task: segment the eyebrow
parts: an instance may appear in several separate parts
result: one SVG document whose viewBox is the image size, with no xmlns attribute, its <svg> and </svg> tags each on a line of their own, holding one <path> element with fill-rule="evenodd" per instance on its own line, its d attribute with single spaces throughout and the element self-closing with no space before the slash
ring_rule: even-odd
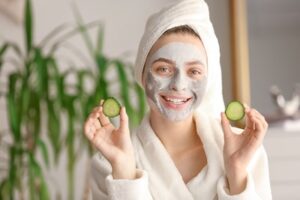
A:
<svg viewBox="0 0 300 200">
<path fill-rule="evenodd" d="M 205 64 L 200 60 L 194 60 L 196 61 L 187 62 L 186 65 L 193 65 L 197 64 L 205 66 Z"/>
<path fill-rule="evenodd" d="M 159 58 L 152 62 L 152 64 L 153 64 L 157 62 L 165 62 L 170 64 L 174 64 L 175 63 L 171 60 L 164 58 Z"/>
<path fill-rule="evenodd" d="M 156 63 L 157 62 L 165 62 L 170 64 L 174 64 L 175 63 L 171 60 L 164 58 L 159 58 L 157 59 L 152 62 L 152 65 Z M 194 60 L 196 61 L 187 62 L 186 65 L 193 65 L 197 64 L 205 66 L 204 62 L 203 62 L 200 60 Z"/>
</svg>

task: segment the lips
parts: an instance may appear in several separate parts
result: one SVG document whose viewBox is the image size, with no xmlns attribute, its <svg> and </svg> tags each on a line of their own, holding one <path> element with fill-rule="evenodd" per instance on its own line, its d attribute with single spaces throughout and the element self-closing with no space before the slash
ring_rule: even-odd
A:
<svg viewBox="0 0 300 200">
<path fill-rule="evenodd" d="M 162 101 L 165 106 L 170 109 L 174 109 L 178 110 L 179 109 L 183 109 L 191 102 L 192 98 L 192 97 L 179 96 L 169 95 L 160 95 Z"/>
</svg>

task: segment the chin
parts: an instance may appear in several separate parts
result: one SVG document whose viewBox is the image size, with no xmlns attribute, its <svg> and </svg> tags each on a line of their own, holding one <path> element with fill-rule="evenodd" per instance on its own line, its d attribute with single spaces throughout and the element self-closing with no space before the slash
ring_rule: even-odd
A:
<svg viewBox="0 0 300 200">
<path fill-rule="evenodd" d="M 178 122 L 183 121 L 189 118 L 193 115 L 193 109 L 190 107 L 185 110 L 178 111 L 174 110 L 172 110 L 164 108 L 161 110 L 160 110 L 162 115 L 168 120 L 174 122 Z"/>
</svg>

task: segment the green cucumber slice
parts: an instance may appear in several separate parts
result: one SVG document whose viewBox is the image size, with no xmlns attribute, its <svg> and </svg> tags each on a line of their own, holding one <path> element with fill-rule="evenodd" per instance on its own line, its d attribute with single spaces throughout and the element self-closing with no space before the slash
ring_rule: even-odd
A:
<svg viewBox="0 0 300 200">
<path fill-rule="evenodd" d="M 103 111 L 104 115 L 105 115 L 110 118 L 112 118 L 118 116 L 120 114 L 121 106 L 119 102 L 113 97 L 108 97 L 103 103 Z"/>
<path fill-rule="evenodd" d="M 225 112 L 226 115 L 229 120 L 234 121 L 238 121 L 242 119 L 244 117 L 245 113 L 245 108 L 243 104 L 241 102 L 237 101 L 231 101 L 227 106 Z"/>
</svg>

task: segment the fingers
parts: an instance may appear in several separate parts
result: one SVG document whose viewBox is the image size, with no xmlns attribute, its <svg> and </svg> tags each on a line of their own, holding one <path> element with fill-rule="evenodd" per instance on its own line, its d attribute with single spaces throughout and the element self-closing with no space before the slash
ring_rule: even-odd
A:
<svg viewBox="0 0 300 200">
<path fill-rule="evenodd" d="M 88 139 L 88 140 L 92 140 L 94 136 L 96 129 L 94 125 L 92 123 L 91 119 L 88 119 L 85 123 L 84 128 L 84 132 L 86 136 Z"/>
<path fill-rule="evenodd" d="M 230 124 L 224 112 L 222 112 L 221 115 L 221 121 L 222 127 L 224 134 L 224 138 L 225 140 L 230 137 L 232 132 Z"/>
<path fill-rule="evenodd" d="M 248 109 L 250 110 L 246 111 L 246 127 L 252 130 L 257 130 L 261 131 L 267 129 L 268 125 L 263 115 L 258 112 L 257 110 L 253 109 Z"/>
<path fill-rule="evenodd" d="M 97 108 L 94 108 L 92 112 L 91 112 L 84 125 L 84 130 L 85 134 L 89 140 L 90 140 L 94 137 L 95 131 L 101 127 L 99 120 L 98 122 L 99 112 L 99 107 L 95 107 Z"/>
<path fill-rule="evenodd" d="M 246 131 L 249 133 L 251 133 L 251 139 L 250 146 L 257 146 L 253 144 L 261 144 L 266 133 L 268 126 L 268 125 L 263 115 L 258 112 L 257 110 L 248 108 L 250 109 L 245 113 L 247 114 L 246 127 Z"/>
<path fill-rule="evenodd" d="M 110 125 L 111 125 L 110 121 L 108 117 L 104 115 L 103 110 L 103 108 L 101 104 L 99 111 L 99 120 L 102 127 L 106 127 Z"/>
<path fill-rule="evenodd" d="M 254 130 L 255 130 L 255 125 L 254 121 L 253 121 L 251 116 L 250 109 L 249 109 L 245 111 L 246 113 L 246 125 L 245 130 L 246 132 L 250 132 Z"/>
<path fill-rule="evenodd" d="M 123 132 L 127 131 L 128 132 L 127 130 L 129 129 L 128 124 L 128 118 L 125 107 L 124 106 L 121 108 L 120 115 L 120 130 Z"/>
<path fill-rule="evenodd" d="M 108 118 L 103 114 L 102 109 L 103 109 L 101 105 L 103 104 L 103 100 L 101 100 L 100 105 L 100 106 L 95 107 L 89 115 L 85 123 L 84 127 L 84 131 L 87 138 L 91 141 L 92 141 L 96 134 L 97 130 L 101 129 L 102 127 L 110 125 L 110 122 Z"/>
<path fill-rule="evenodd" d="M 104 113 L 103 115 L 102 110 L 102 106 L 95 108 L 89 116 L 84 126 L 84 131 L 87 138 L 94 147 L 102 152 L 103 151 L 107 148 L 107 146 L 106 142 L 103 142 L 107 139 L 105 138 L 106 136 L 105 131 L 108 131 L 106 130 L 111 128 L 107 125 L 111 123 L 109 121 L 104 127 L 102 124 L 106 123 L 106 120 L 110 121 L 104 116 L 103 118 Z M 100 119 L 101 117 L 101 121 Z"/>
</svg>

